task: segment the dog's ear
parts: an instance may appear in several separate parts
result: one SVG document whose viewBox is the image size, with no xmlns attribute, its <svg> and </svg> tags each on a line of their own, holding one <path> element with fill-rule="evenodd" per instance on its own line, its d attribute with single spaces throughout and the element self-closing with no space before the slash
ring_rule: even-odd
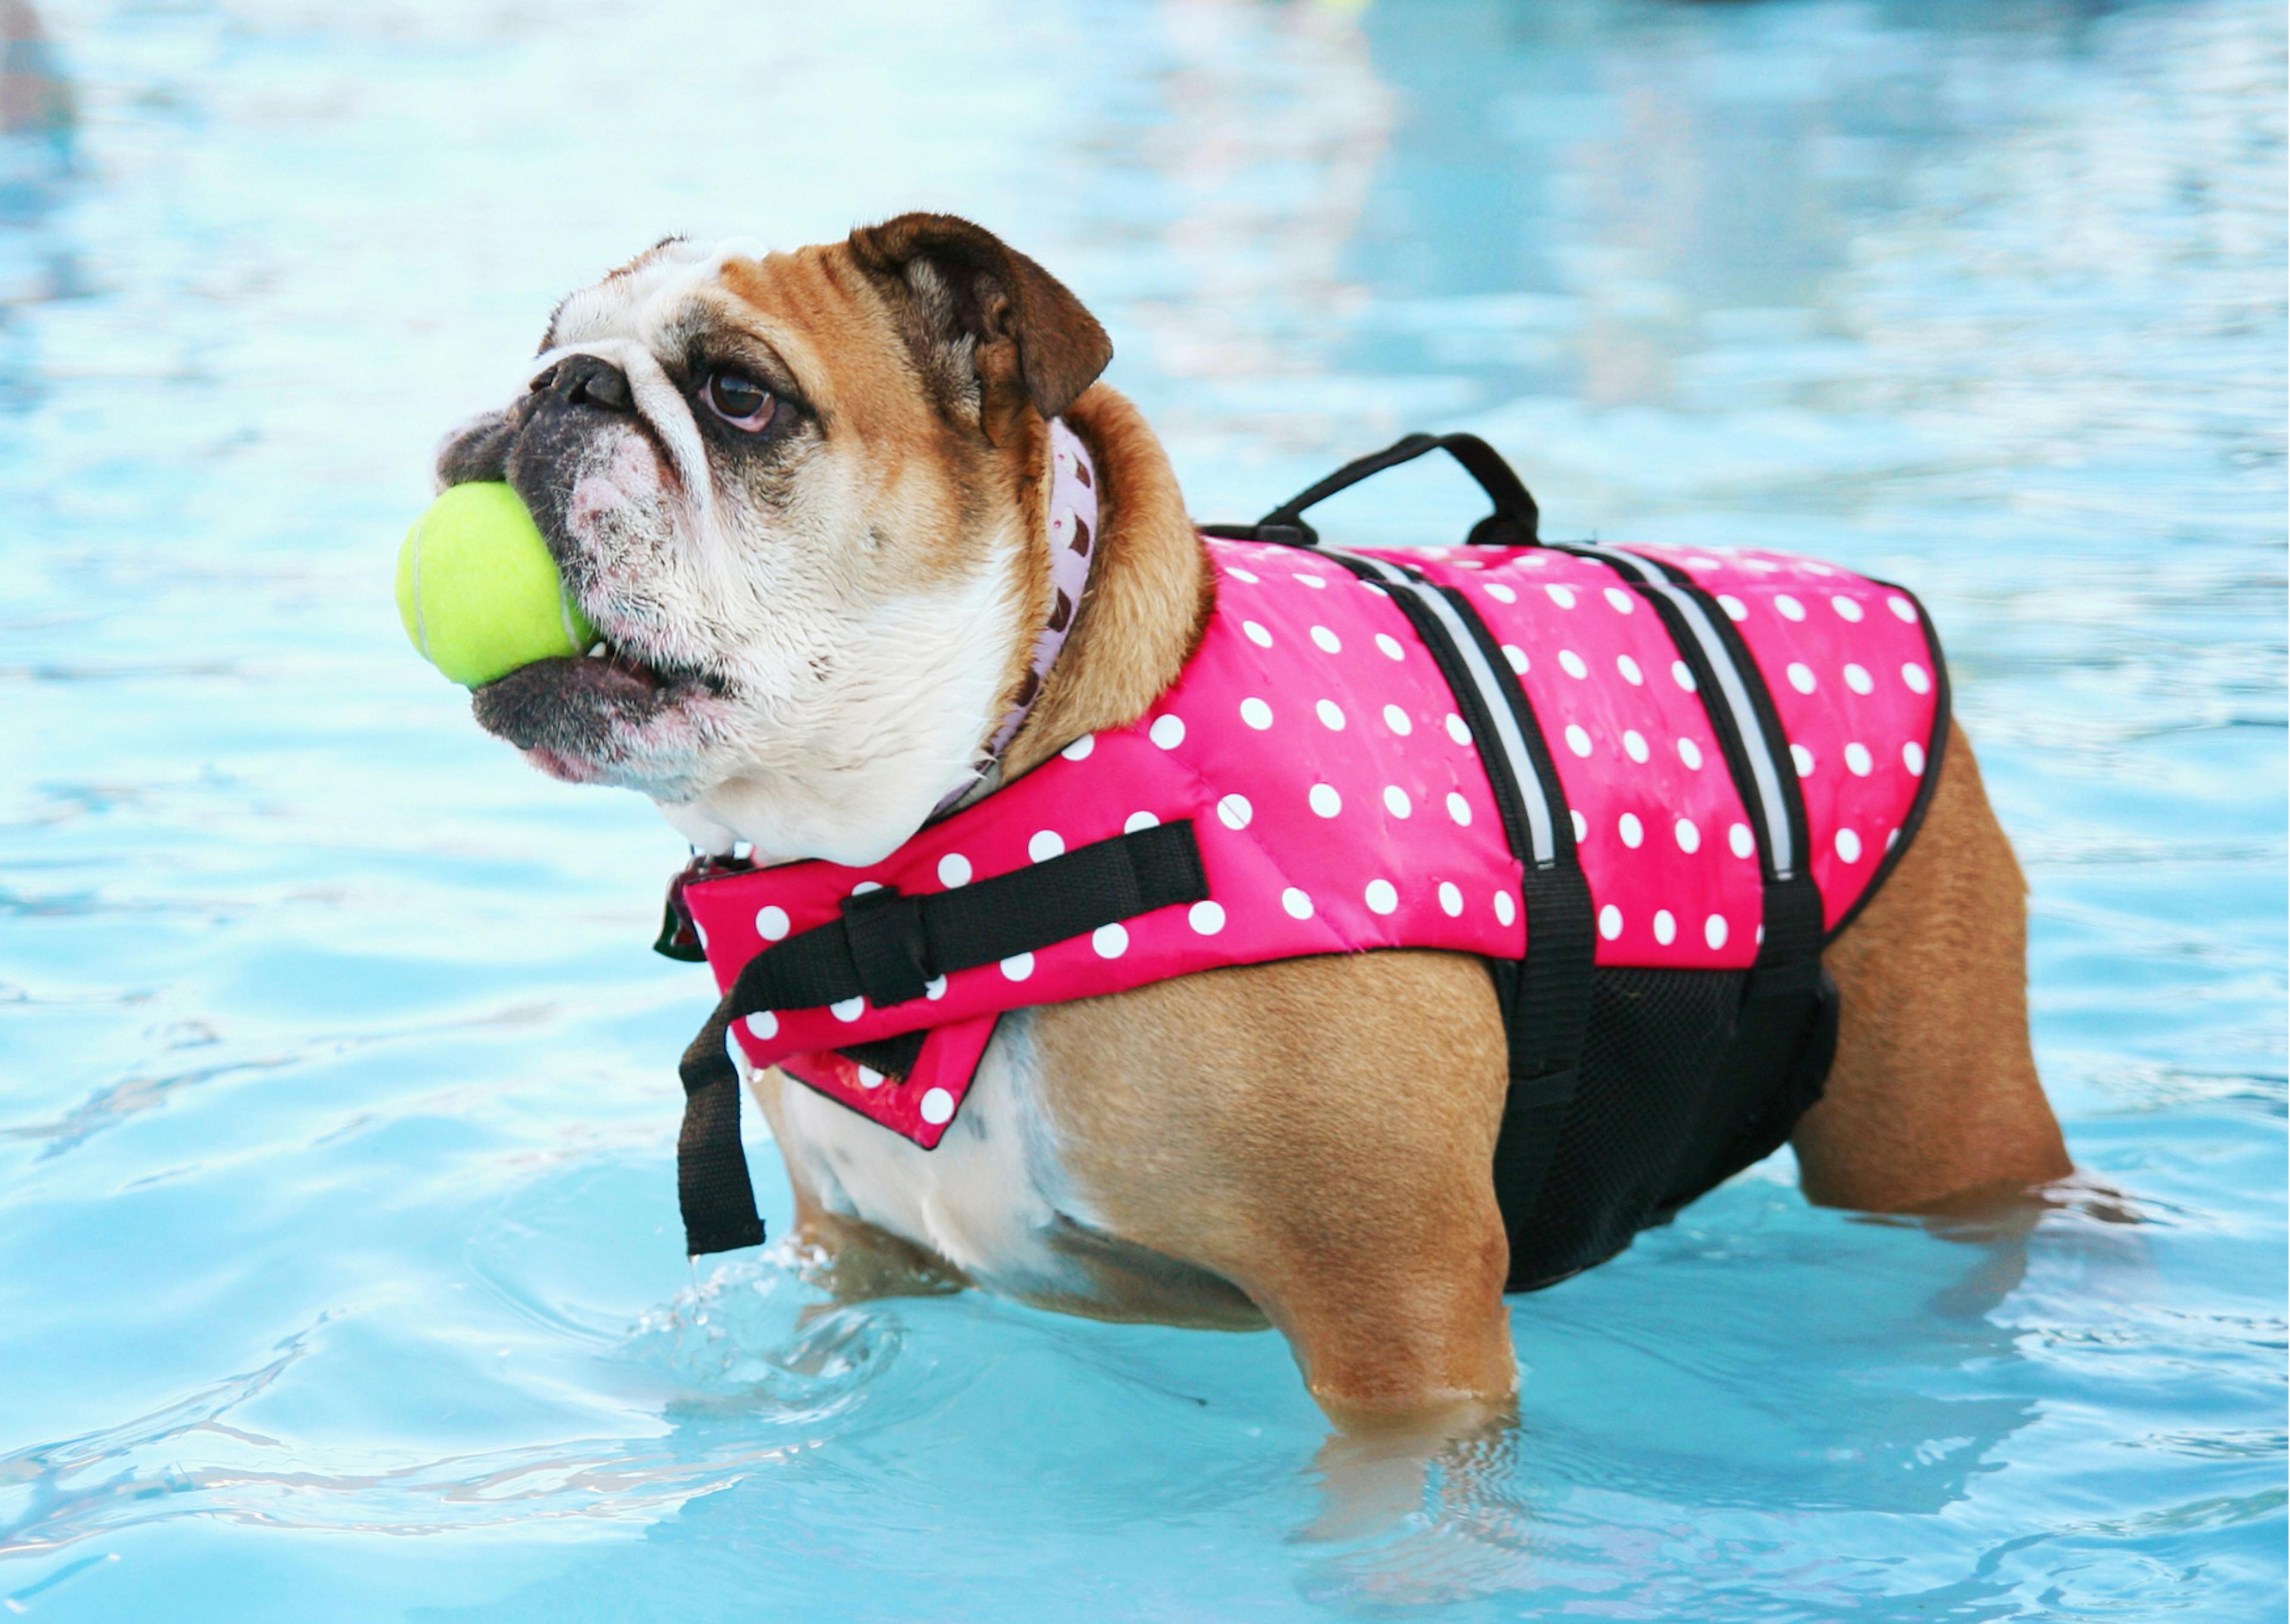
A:
<svg viewBox="0 0 2290 1624">
<path fill-rule="evenodd" d="M 967 409 L 989 443 L 1003 444 L 1021 408 L 1029 404 L 1046 419 L 1062 412 L 1100 375 L 1111 358 L 1111 345 L 1101 327 L 1069 291 L 1032 260 L 973 223 L 954 216 L 915 212 L 852 233 L 848 248 L 860 268 L 895 283 L 907 316 L 908 340 L 947 409 Z"/>
</svg>

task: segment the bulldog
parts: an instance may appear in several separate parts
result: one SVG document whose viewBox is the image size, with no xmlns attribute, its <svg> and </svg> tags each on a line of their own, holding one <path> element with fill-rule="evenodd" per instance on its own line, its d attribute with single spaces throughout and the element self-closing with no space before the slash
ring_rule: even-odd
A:
<svg viewBox="0 0 2290 1624">
<path fill-rule="evenodd" d="M 638 790 L 701 852 L 751 846 L 757 862 L 877 862 L 965 795 L 1021 780 L 1073 741 L 1137 721 L 1183 671 L 1215 604 L 1216 580 L 1166 455 L 1133 404 L 1099 380 L 1112 350 L 1100 323 L 1044 268 L 963 219 L 916 212 L 823 245 L 757 254 L 667 239 L 557 306 L 522 395 L 449 436 L 436 465 L 439 483 L 506 479 L 524 499 L 601 642 L 589 658 L 543 660 L 476 691 L 476 719 L 556 779 Z M 1377 951 L 1287 958 L 1017 1011 L 1000 1020 L 963 1108 L 973 1129 L 926 1151 L 770 1068 L 747 1076 L 787 1165 L 802 1253 L 845 1295 L 975 1284 L 1084 1316 L 1281 1330 L 1311 1394 L 1342 1433 L 1475 1424 L 1512 1403 L 1517 1377 L 1504 1296 L 1510 1257 L 1489 1170 L 1506 1104 L 1506 1031 L 1485 964 L 1457 952 Z M 2029 1051 L 2022 880 L 1966 742 L 1953 723 L 1919 832 L 1880 892 L 1820 956 L 1842 999 L 1826 1089 L 1790 1134 L 1810 1201 L 1875 1212 L 1912 1213 L 2038 1186 L 2070 1171 Z M 1057 601 L 1047 526 L 1053 423 L 1062 420 L 1093 467 L 1098 534 L 1079 605 Z M 1309 1074 L 1321 1110 L 1287 1111 L 1278 1082 Z M 1053 615 L 1071 622 L 1046 671 L 1029 663 Z"/>
</svg>

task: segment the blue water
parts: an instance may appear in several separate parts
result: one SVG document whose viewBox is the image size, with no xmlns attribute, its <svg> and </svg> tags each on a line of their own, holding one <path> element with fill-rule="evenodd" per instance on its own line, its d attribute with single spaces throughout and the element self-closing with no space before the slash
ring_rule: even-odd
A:
<svg viewBox="0 0 2290 1624">
<path fill-rule="evenodd" d="M 36 1620 L 1887 1620 L 2282 1618 L 2285 1563 L 2285 24 L 2279 0 L 1772 4 L 718 4 L 42 0 L 49 45 L 12 47 L 0 101 L 0 1607 Z M 674 1060 L 706 1005 L 703 977 L 645 950 L 679 844 L 642 802 L 546 781 L 470 724 L 464 698 L 411 656 L 388 605 L 388 565 L 443 428 L 508 388 L 556 296 L 672 228 L 795 244 L 917 204 L 973 213 L 1049 263 L 1096 308 L 1203 516 L 1248 517 L 1333 462 L 1417 425 L 1477 428 L 1525 471 L 1558 532 L 1801 547 L 1916 584 L 1947 634 L 1964 716 L 2030 877 L 2038 1057 L 2094 1194 L 2016 1237 L 1808 1209 L 1784 1153 L 1591 1276 L 1515 1303 L 1524 1419 L 1501 1444 L 1445 1460 L 1403 1525 L 1357 1539 L 1313 1538 L 1321 1426 L 1278 1340 L 1085 1324 L 970 1294 L 824 1311 L 776 1253 L 692 1271 L 673 1210 Z M 1357 540 L 1450 540 L 1474 510 L 1451 476 L 1416 469 L 1329 509 Z M 789 1210 L 773 1155 L 751 1143 L 767 1217 Z"/>
</svg>

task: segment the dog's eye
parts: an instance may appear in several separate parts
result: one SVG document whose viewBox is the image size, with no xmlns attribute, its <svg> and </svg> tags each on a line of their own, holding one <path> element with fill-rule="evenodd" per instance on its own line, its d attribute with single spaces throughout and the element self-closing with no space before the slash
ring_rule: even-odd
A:
<svg viewBox="0 0 2290 1624">
<path fill-rule="evenodd" d="M 709 375 L 703 392 L 710 410 L 732 426 L 752 432 L 762 429 L 770 420 L 776 401 L 771 392 L 749 376 L 733 370 L 717 370 Z"/>
</svg>

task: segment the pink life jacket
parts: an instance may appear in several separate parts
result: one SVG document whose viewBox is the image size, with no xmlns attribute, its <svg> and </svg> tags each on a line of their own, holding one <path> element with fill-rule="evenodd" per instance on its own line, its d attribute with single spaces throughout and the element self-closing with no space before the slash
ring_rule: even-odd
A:
<svg viewBox="0 0 2290 1624">
<path fill-rule="evenodd" d="M 1947 728 L 1944 673 L 1930 627 L 1909 594 L 1822 563 L 1767 552 L 1531 544 L 1327 553 L 1279 541 L 1209 538 L 1215 607 L 1181 676 L 1135 723 L 1074 740 L 1047 764 L 921 830 L 883 861 L 858 868 L 818 861 L 690 876 L 679 899 L 726 999 L 720 1015 L 745 1052 L 928 1149 L 949 1131 L 1000 1014 L 1217 968 L 1327 953 L 1408 948 L 1473 953 L 1494 966 L 1512 1045 L 1512 1102 L 1496 1173 L 1514 1247 L 1513 1285 L 1544 1284 L 1618 1249 L 1637 1228 L 1774 1148 L 1817 1093 L 1834 1039 L 1835 995 L 1818 969 L 1818 948 L 1863 906 L 1905 848 L 1926 804 Z M 1664 1169 L 1645 1176 L 1630 1147 L 1566 1153 L 1569 1120 L 1669 1117 Z M 1552 1217 L 1553 1176 L 1599 1211 Z M 1605 1103 L 1583 1093 L 1605 1069 Z"/>
</svg>

